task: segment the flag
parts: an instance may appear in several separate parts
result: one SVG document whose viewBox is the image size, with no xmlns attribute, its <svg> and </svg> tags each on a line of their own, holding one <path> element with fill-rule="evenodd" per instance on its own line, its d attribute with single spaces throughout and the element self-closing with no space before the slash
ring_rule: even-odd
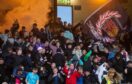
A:
<svg viewBox="0 0 132 84">
<path fill-rule="evenodd" d="M 128 23 L 129 19 L 130 21 L 129 17 L 122 6 L 121 7 L 120 3 L 116 2 L 116 0 L 109 0 L 108 2 L 96 10 L 89 16 L 86 19 L 83 26 L 82 31 L 84 35 L 89 36 L 93 39 L 98 40 L 100 40 L 106 42 L 111 42 L 115 41 L 119 36 L 120 38 L 120 33 L 126 31 L 130 30 L 131 27 L 130 26 Z"/>
<path fill-rule="evenodd" d="M 90 56 L 91 56 L 92 52 L 92 50 L 88 51 L 88 52 L 84 57 L 84 61 L 87 61 Z"/>
</svg>

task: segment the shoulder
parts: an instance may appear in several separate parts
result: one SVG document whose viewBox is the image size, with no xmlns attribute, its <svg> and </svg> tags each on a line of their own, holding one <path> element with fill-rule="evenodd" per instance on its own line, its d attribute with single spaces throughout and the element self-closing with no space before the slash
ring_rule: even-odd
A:
<svg viewBox="0 0 132 84">
<path fill-rule="evenodd" d="M 32 72 L 28 72 L 27 75 L 32 75 Z"/>
</svg>

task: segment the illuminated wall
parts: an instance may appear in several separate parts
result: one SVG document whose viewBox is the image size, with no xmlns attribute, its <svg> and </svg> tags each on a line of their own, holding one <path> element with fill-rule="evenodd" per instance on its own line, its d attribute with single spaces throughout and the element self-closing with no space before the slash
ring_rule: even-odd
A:
<svg viewBox="0 0 132 84">
<path fill-rule="evenodd" d="M 73 24 L 75 25 L 82 20 L 85 20 L 87 16 L 88 16 L 98 8 L 109 1 L 110 0 L 69 0 L 72 1 L 70 3 L 74 8 L 75 6 L 76 5 L 80 5 L 81 6 L 81 10 L 73 10 L 73 15 L 74 13 L 73 17 L 73 21 L 74 23 Z M 132 0 L 128 0 L 128 3 L 122 4 L 124 7 L 125 9 L 126 7 L 128 15 L 131 17 L 132 20 L 132 5 L 131 7 L 132 3 L 131 5 L 132 1 Z M 62 1 L 63 1 L 63 0 L 59 0 Z M 67 0 L 64 0 L 65 1 Z"/>
<path fill-rule="evenodd" d="M 73 17 L 74 15 L 73 19 L 74 25 L 75 25 L 82 20 L 85 20 L 87 16 L 88 16 L 93 12 L 99 7 L 107 2 L 109 0 L 70 0 L 73 2 L 70 4 L 75 5 L 81 5 L 81 10 L 74 10 L 73 13 L 74 14 Z"/>
<path fill-rule="evenodd" d="M 4 31 L 5 29 L 9 29 L 14 21 L 14 20 L 18 19 L 19 23 L 21 24 L 20 26 L 24 25 L 25 26 L 29 29 L 27 30 L 31 29 L 31 25 L 35 22 L 37 22 L 39 27 L 40 28 L 44 26 L 48 21 L 48 14 L 50 11 L 50 1 L 48 0 L 0 0 L 0 31 Z"/>
</svg>

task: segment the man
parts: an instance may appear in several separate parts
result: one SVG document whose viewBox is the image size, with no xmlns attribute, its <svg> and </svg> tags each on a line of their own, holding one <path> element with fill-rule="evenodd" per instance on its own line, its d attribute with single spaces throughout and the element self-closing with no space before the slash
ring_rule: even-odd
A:
<svg viewBox="0 0 132 84">
<path fill-rule="evenodd" d="M 32 72 L 28 73 L 26 77 L 26 84 L 39 84 L 39 76 L 37 75 L 38 69 L 37 68 L 33 68 Z"/>
<path fill-rule="evenodd" d="M 66 84 L 77 84 L 77 78 L 78 78 L 82 75 L 83 71 L 84 70 L 80 69 L 77 71 L 75 68 L 74 64 L 70 64 L 70 66 L 68 66 L 66 65 L 63 70 L 63 71 L 66 75 L 67 76 L 66 80 Z"/>
<path fill-rule="evenodd" d="M 64 65 L 65 58 L 63 54 L 61 53 L 61 49 L 57 49 L 57 53 L 53 56 L 53 62 L 55 62 L 58 68 L 59 67 L 63 67 Z"/>
</svg>

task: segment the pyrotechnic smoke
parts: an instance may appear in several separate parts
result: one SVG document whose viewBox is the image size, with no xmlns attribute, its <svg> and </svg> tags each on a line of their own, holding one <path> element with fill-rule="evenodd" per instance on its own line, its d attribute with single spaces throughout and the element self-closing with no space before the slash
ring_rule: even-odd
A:
<svg viewBox="0 0 132 84">
<path fill-rule="evenodd" d="M 9 29 L 12 25 L 12 24 L 17 18 L 18 22 L 19 20 L 20 26 L 24 26 L 22 25 L 27 26 L 25 27 L 29 30 L 31 29 L 31 25 L 35 22 L 38 24 L 39 28 L 43 27 L 48 21 L 48 13 L 50 12 L 50 8 L 51 4 L 50 5 L 50 0 L 0 0 L 0 31 L 4 31 L 5 29 Z"/>
</svg>

